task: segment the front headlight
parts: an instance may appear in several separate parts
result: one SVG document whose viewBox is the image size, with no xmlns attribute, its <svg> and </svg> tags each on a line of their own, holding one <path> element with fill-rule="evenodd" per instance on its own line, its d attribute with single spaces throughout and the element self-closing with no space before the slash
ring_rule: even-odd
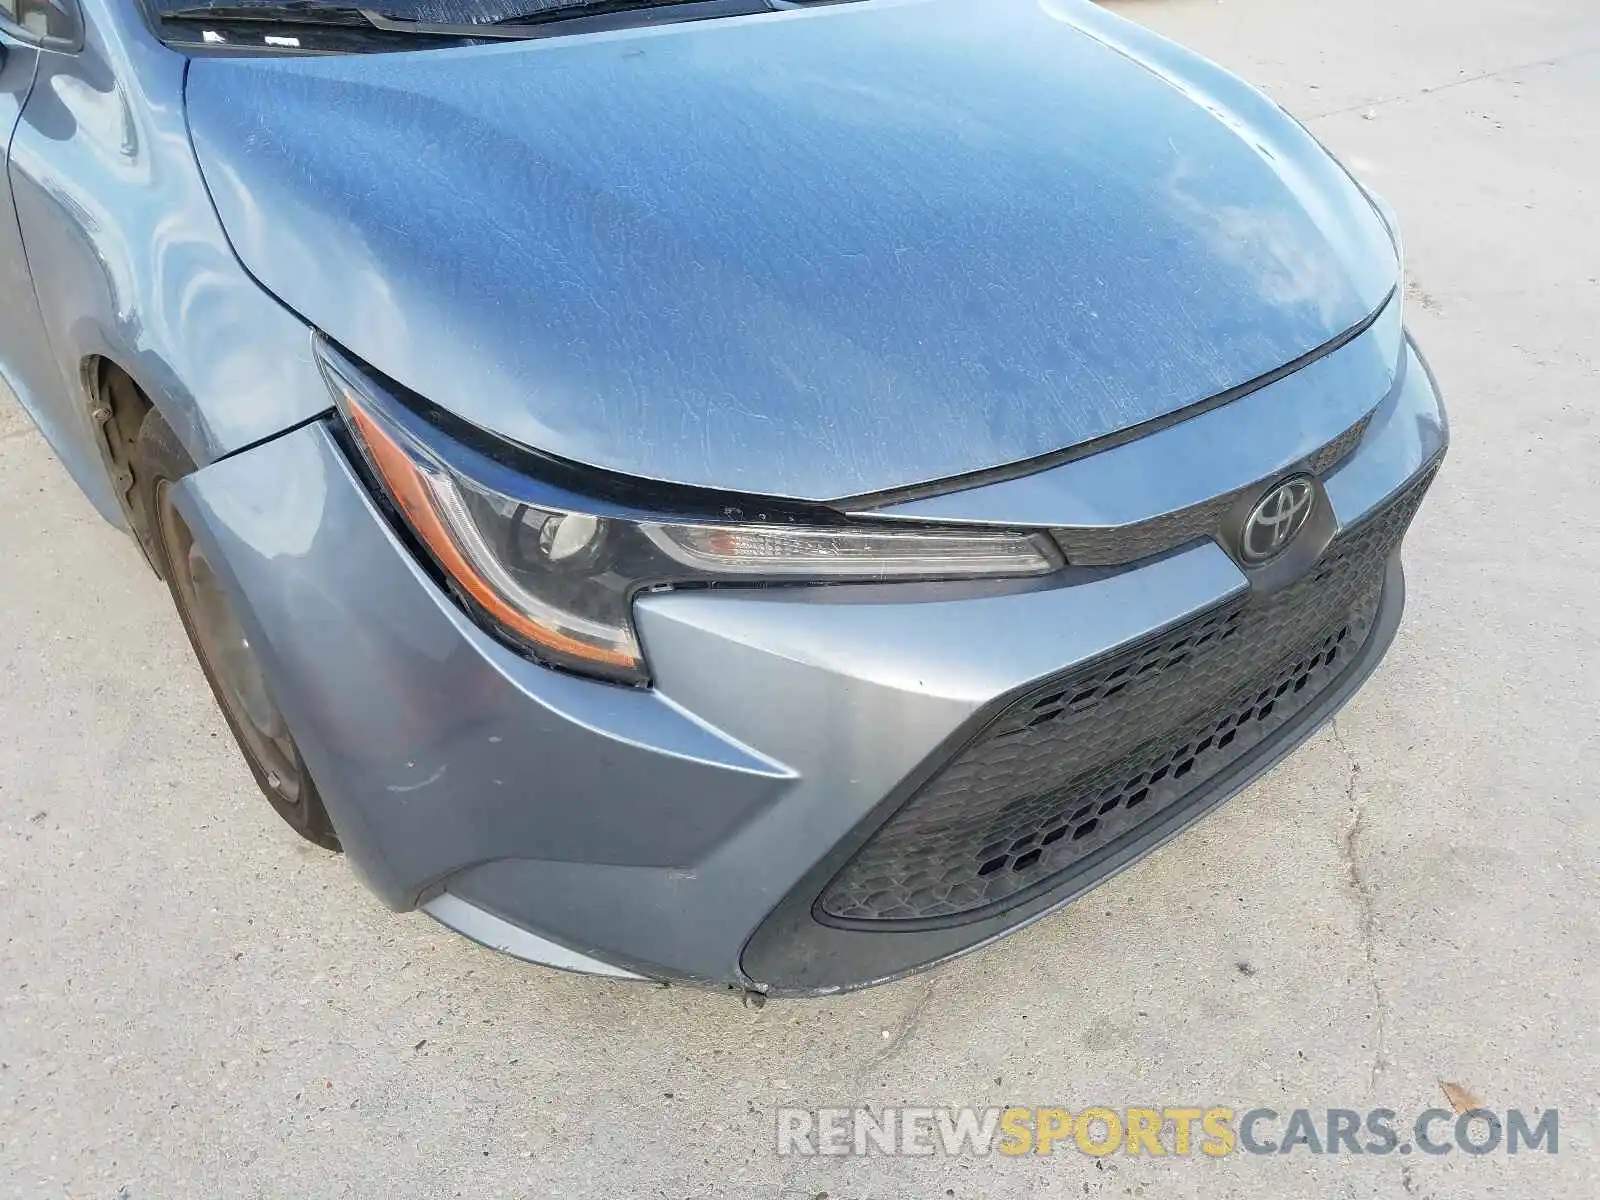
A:
<svg viewBox="0 0 1600 1200">
<path fill-rule="evenodd" d="M 392 396 L 355 364 L 319 340 L 318 357 L 349 431 L 393 507 L 473 615 L 490 630 L 540 661 L 603 678 L 637 684 L 648 680 L 631 614 L 633 597 L 642 589 L 683 584 L 941 580 L 1037 576 L 1058 569 L 1062 560 L 1047 539 L 1017 532 L 871 525 L 841 517 L 809 524 L 787 519 L 735 524 L 691 515 L 668 518 L 585 497 L 521 471 L 439 430 Z"/>
</svg>

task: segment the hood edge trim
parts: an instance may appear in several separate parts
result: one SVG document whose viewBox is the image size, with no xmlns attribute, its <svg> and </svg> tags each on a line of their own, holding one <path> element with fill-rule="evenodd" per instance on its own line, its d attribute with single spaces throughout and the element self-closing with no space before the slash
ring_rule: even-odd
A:
<svg viewBox="0 0 1600 1200">
<path fill-rule="evenodd" d="M 1181 422 L 1225 406 L 1296 373 L 1344 347 L 1370 330 L 1395 300 L 1400 287 L 1396 284 L 1369 315 L 1352 327 L 1289 362 L 1231 388 L 1160 415 L 1074 445 L 1009 463 L 977 469 L 936 480 L 832 499 L 823 503 L 846 512 L 862 512 L 918 501 L 1026 476 L 1091 456 L 1140 439 Z"/>
</svg>

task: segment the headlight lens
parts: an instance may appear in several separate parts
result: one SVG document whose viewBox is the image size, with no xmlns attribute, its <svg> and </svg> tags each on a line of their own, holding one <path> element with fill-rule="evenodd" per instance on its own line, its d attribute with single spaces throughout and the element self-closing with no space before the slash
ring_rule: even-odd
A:
<svg viewBox="0 0 1600 1200">
<path fill-rule="evenodd" d="M 841 524 L 730 524 L 698 519 L 666 520 L 578 498 L 524 476 L 441 433 L 388 395 L 353 363 L 319 342 L 319 356 L 348 428 L 373 474 L 406 524 L 481 623 L 540 661 L 616 681 L 640 684 L 648 679 L 631 616 L 632 599 L 640 589 L 677 584 L 974 579 L 1039 576 L 1062 564 L 1048 540 L 1017 532 Z"/>
</svg>

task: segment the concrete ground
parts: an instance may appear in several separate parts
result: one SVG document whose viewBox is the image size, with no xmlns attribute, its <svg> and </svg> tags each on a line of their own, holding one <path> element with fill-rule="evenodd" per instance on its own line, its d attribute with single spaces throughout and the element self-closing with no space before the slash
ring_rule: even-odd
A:
<svg viewBox="0 0 1600 1200">
<path fill-rule="evenodd" d="M 1600 423 L 1600 11 L 1591 0 L 1225 0 L 1123 0 L 1122 10 L 1209 53 L 1270 90 L 1392 201 L 1406 223 L 1409 320 L 1448 390 L 1455 450 L 1409 541 L 1410 611 L 1389 660 L 1336 726 L 1187 835 L 1061 915 L 937 973 L 847 998 L 746 1010 L 724 996 L 567 978 L 477 949 L 419 916 L 391 916 L 362 891 L 339 860 L 298 843 L 253 793 L 159 587 L 128 542 L 98 521 L 12 402 L 0 399 L 0 1198 L 746 1196 L 1576 1197 L 1597 1195 L 1600 788 Z M 1493 1107 L 1560 1107 L 1559 1155 L 1334 1158 L 781 1160 L 773 1154 L 774 1106 L 865 1103 L 1388 1107 L 1408 1115 L 1444 1102 L 1440 1080 L 1460 1083 Z"/>
</svg>

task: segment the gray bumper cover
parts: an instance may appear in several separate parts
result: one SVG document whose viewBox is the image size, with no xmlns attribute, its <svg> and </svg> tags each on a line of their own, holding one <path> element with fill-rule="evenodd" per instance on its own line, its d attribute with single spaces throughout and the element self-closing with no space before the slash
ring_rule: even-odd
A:
<svg viewBox="0 0 1600 1200">
<path fill-rule="evenodd" d="M 891 951 L 882 936 L 831 931 L 825 947 L 800 922 L 815 880 L 862 824 L 962 731 L 1017 689 L 1208 609 L 1251 585 L 1229 556 L 1209 541 L 1121 572 L 1099 572 L 1057 585 L 962 596 L 940 589 L 849 587 L 655 594 L 637 603 L 637 618 L 657 686 L 641 692 L 562 675 L 521 659 L 475 627 L 417 563 L 376 509 L 327 426 L 312 424 L 199 472 L 178 489 L 185 516 L 231 588 L 357 873 L 394 909 L 426 906 L 448 924 L 498 949 L 569 968 L 804 993 L 867 984 L 969 949 L 1067 901 L 1053 893 L 949 940 Z M 1324 481 L 1340 526 L 1355 522 L 1437 457 L 1447 440 L 1443 413 L 1426 370 L 1410 350 L 1356 453 Z M 1361 657 L 1296 727 L 1110 856 L 1100 876 L 1126 865 L 1253 778 L 1322 723 L 1373 668 L 1398 623 L 1403 588 L 1394 562 L 1379 627 Z M 1204 473 L 1215 419 L 1187 461 Z M 1179 424 L 1160 438 L 1197 436 Z"/>
</svg>

